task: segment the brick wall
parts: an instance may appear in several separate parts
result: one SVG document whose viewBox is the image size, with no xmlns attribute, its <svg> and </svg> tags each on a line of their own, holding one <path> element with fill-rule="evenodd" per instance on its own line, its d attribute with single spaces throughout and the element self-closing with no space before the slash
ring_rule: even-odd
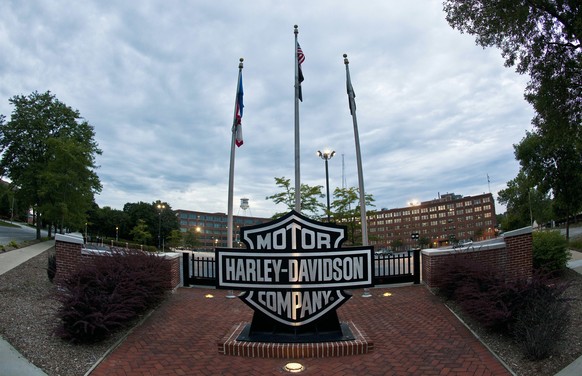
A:
<svg viewBox="0 0 582 376">
<path fill-rule="evenodd" d="M 452 262 L 453 258 L 475 262 L 485 267 L 496 271 L 502 276 L 509 280 L 523 279 L 531 277 L 533 268 L 532 241 L 532 231 L 531 226 L 521 229 L 505 233 L 503 237 L 498 238 L 496 242 L 476 243 L 469 247 L 454 249 L 449 248 L 435 249 L 427 249 L 422 251 L 422 280 L 431 288 L 440 286 L 443 280 L 446 266 Z"/>
<path fill-rule="evenodd" d="M 102 251 L 94 251 L 83 248 L 84 246 L 83 238 L 81 235 L 69 234 L 64 235 L 58 234 L 55 237 L 55 250 L 57 265 L 57 270 L 54 281 L 58 284 L 65 280 L 79 269 L 82 264 L 86 263 L 90 263 L 92 258 L 99 257 Z M 170 268 L 160 271 L 166 273 L 164 280 L 164 287 L 169 290 L 173 290 L 180 285 L 180 264 L 181 262 L 179 253 L 164 253 L 159 256 L 164 257 L 170 264 Z"/>
</svg>

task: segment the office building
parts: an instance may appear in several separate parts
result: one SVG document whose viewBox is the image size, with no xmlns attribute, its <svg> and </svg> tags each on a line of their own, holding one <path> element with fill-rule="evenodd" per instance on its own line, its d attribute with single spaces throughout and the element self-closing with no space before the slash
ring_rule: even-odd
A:
<svg viewBox="0 0 582 376">
<path fill-rule="evenodd" d="M 176 211 L 182 233 L 190 230 L 195 231 L 200 244 L 197 248 L 204 249 L 212 249 L 216 247 L 227 247 L 227 215 L 224 213 L 212 213 L 179 209 Z M 241 216 L 235 215 L 233 218 L 233 247 L 236 248 L 242 247 L 239 237 L 241 227 L 249 226 L 264 223 L 270 221 L 270 218 L 265 218 Z"/>
<path fill-rule="evenodd" d="M 409 206 L 395 209 L 382 209 L 368 216 L 368 226 L 370 245 L 374 245 L 376 249 L 385 248 L 399 250 L 407 250 L 421 245 L 425 247 L 440 247 L 454 244 L 459 241 L 471 240 L 476 241 L 488 239 L 495 237 L 496 221 L 494 200 L 491 193 L 473 196 L 464 196 L 448 193 L 430 201 L 409 203 Z M 418 238 L 414 234 L 418 234 Z"/>
</svg>

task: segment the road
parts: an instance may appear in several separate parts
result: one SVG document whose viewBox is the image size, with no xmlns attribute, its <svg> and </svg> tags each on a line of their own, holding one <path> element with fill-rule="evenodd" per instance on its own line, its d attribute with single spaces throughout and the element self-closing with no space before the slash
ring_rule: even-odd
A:
<svg viewBox="0 0 582 376">
<path fill-rule="evenodd" d="M 36 239 L 36 231 L 34 228 L 16 223 L 13 223 L 19 227 L 0 226 L 0 245 L 6 245 L 13 241 L 19 243 L 23 241 Z M 47 232 L 42 230 L 41 235 L 43 236 L 47 236 Z"/>
</svg>

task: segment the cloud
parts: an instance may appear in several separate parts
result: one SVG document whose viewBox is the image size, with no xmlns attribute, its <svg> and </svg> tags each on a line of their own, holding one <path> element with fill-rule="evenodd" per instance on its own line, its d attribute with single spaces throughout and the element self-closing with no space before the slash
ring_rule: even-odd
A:
<svg viewBox="0 0 582 376">
<path fill-rule="evenodd" d="M 358 186 L 352 118 L 348 109 L 343 54 L 347 52 L 356 102 L 366 190 L 375 196 L 377 207 L 400 207 L 412 198 L 428 200 L 445 191 L 471 196 L 491 189 L 494 193 L 518 173 L 512 145 L 522 138 L 534 114 L 522 97 L 527 79 L 504 67 L 498 50 L 476 47 L 473 38 L 448 27 L 439 3 L 369 1 L 365 4 L 297 0 L 289 3 L 261 0 L 250 3 L 193 1 L 174 3 L 149 0 L 140 2 L 5 2 L 1 4 L 0 49 L 7 51 L 0 58 L 0 111 L 9 118 L 12 109 L 7 100 L 14 95 L 50 90 L 63 102 L 76 109 L 93 125 L 103 155 L 96 158 L 104 191 L 96 198 L 99 205 L 120 208 L 127 202 L 166 200 L 173 208 L 226 212 L 231 128 L 239 58 L 244 57 L 245 110 L 243 120 L 244 146 L 236 150 L 235 175 L 235 207 L 241 197 L 250 198 L 251 212 L 257 216 L 270 216 L 281 209 L 264 199 L 277 191 L 273 177 L 285 176 L 294 180 L 294 23 L 299 25 L 298 39 L 306 56 L 303 89 L 304 101 L 299 107 L 301 142 L 301 180 L 310 185 L 325 185 L 324 165 L 314 153 L 329 146 L 338 153 L 329 163 L 332 189 L 346 181 L 349 186 Z"/>
</svg>

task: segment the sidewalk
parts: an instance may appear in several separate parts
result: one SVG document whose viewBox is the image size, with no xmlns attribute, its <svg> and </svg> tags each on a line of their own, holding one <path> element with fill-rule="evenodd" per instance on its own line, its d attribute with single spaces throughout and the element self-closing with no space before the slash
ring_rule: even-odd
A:
<svg viewBox="0 0 582 376">
<path fill-rule="evenodd" d="M 46 373 L 31 363 L 25 358 L 4 339 L 0 336 L 0 376 L 18 376 L 22 375 L 39 376 L 46 376 Z M 54 240 L 39 243 L 26 247 L 7 252 L 0 253 L 0 275 L 5 273 L 13 268 L 42 253 L 54 246 Z"/>
</svg>

